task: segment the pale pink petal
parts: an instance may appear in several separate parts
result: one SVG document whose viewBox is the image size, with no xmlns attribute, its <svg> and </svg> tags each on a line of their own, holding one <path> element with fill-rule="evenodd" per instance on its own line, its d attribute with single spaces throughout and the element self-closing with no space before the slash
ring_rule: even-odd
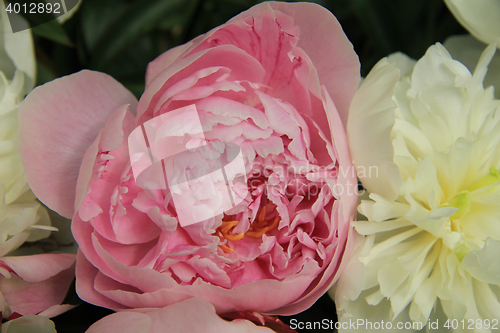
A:
<svg viewBox="0 0 500 333">
<path fill-rule="evenodd" d="M 77 276 L 76 283 L 76 291 L 79 297 L 85 301 L 93 304 L 112 309 L 125 309 L 126 307 L 109 299 L 96 291 L 94 287 L 94 281 L 96 276 L 99 271 L 87 260 L 80 250 L 77 254 L 76 275 Z"/>
<path fill-rule="evenodd" d="M 266 327 L 258 326 L 248 320 L 238 319 L 231 321 L 227 321 L 221 318 L 217 315 L 213 306 L 208 301 L 198 298 L 193 298 L 159 309 L 142 313 L 127 311 L 123 311 L 107 316 L 91 326 L 85 333 L 98 333 L 102 332 L 117 333 L 161 333 L 165 332 L 174 333 L 182 333 L 189 332 L 196 333 L 200 332 L 207 333 L 261 333 L 272 332 L 274 331 Z"/>
<path fill-rule="evenodd" d="M 139 102 L 136 123 L 141 123 L 152 117 L 157 103 L 163 94 L 171 85 L 188 76 L 204 68 L 211 67 L 227 67 L 231 69 L 230 76 L 226 79 L 231 80 L 247 80 L 251 82 L 261 82 L 264 76 L 265 72 L 261 64 L 254 58 L 249 55 L 245 52 L 232 45 L 221 45 L 186 57 L 175 62 L 154 78 L 149 84 Z M 142 117 L 145 112 L 146 119 Z"/>
<path fill-rule="evenodd" d="M 59 305 L 54 305 L 39 313 L 37 314 L 40 316 L 45 316 L 43 317 L 51 318 L 57 316 L 70 310 L 76 307 L 76 305 L 66 304 L 57 304 Z"/>
<path fill-rule="evenodd" d="M 0 259 L 0 263 L 6 266 L 23 280 L 27 282 L 40 282 L 49 279 L 60 272 L 69 268 L 75 263 L 75 254 L 39 254 L 39 255 L 12 257 L 5 257 Z"/>
<path fill-rule="evenodd" d="M 74 261 L 74 255 L 65 254 L 63 255 L 56 255 L 45 254 L 28 257 L 3 258 L 4 266 L 7 259 L 12 268 L 13 274 L 8 277 L 0 277 L 0 289 L 6 302 L 9 306 L 12 313 L 16 312 L 22 315 L 30 315 L 39 313 L 55 305 L 59 304 L 63 301 L 75 274 L 73 263 Z M 37 263 L 37 257 L 41 257 L 39 261 Z M 61 263 L 58 262 L 57 258 L 61 259 Z M 37 270 L 40 270 L 39 274 L 37 274 Z M 28 281 L 23 280 L 25 277 Z M 25 266 L 29 264 L 31 267 Z"/>
<path fill-rule="evenodd" d="M 348 224 L 354 220 L 358 197 L 357 192 L 358 183 L 356 173 L 352 161 L 345 128 L 342 125 L 336 107 L 327 91 L 322 87 L 322 93 L 323 101 L 326 112 L 328 122 L 332 136 L 331 140 L 334 148 L 339 165 L 340 176 L 338 179 L 338 193 L 342 198 L 342 209 L 339 223 Z"/>
<path fill-rule="evenodd" d="M 87 149 L 95 139 L 112 113 L 121 105 L 130 104 L 130 109 L 135 110 L 137 102 L 134 96 L 119 83 L 106 74 L 86 70 L 68 76 L 57 79 L 33 90 L 21 105 L 19 111 L 19 123 L 20 151 L 28 180 L 33 191 L 42 202 L 65 217 L 71 218 L 74 212 L 75 190 L 79 167 Z"/>
<path fill-rule="evenodd" d="M 300 27 L 300 38 L 297 44 L 309 56 L 317 70 L 321 84 L 325 85 L 339 111 L 342 121 L 346 124 L 350 102 L 359 85 L 360 77 L 360 63 L 352 45 L 344 33 L 340 24 L 330 11 L 319 5 L 312 3 L 305 3 L 266 2 L 255 6 L 231 19 L 228 23 L 240 20 L 260 12 L 267 11 L 269 6 L 273 9 L 278 10 L 294 18 L 294 24 Z"/>
<path fill-rule="evenodd" d="M 217 315 L 213 306 L 208 301 L 198 298 L 193 298 L 146 314 L 152 319 L 152 329 L 149 333 L 160 333 L 165 331 L 165 327 L 169 328 L 168 332 L 177 333 L 191 332 L 218 333 L 222 332 L 227 333 L 259 333 L 274 332 L 270 329 L 265 327 L 260 327 L 247 320 L 235 320 L 230 322 L 224 320 Z"/>
<path fill-rule="evenodd" d="M 332 258 L 331 263 L 323 273 L 320 281 L 314 290 L 309 294 L 295 303 L 285 306 L 272 313 L 282 315 L 291 315 L 296 314 L 309 308 L 326 292 L 327 292 L 338 279 L 345 266 L 347 265 L 348 259 L 353 250 L 355 236 L 354 235 L 354 228 L 351 227 L 342 231 L 349 233 L 347 242 L 338 244 L 334 257 Z"/>
<path fill-rule="evenodd" d="M 151 328 L 152 320 L 147 314 L 137 313 L 138 312 L 123 311 L 125 312 L 120 312 L 107 316 L 93 324 L 85 333 L 104 333 L 102 332 L 111 333 L 149 333 Z M 163 329 L 167 329 L 170 325 L 166 325 Z"/>
</svg>

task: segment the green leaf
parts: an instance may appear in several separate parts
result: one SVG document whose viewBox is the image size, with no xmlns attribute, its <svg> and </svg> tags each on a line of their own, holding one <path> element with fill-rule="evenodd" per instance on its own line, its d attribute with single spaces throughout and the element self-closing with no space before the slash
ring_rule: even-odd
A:
<svg viewBox="0 0 500 333">
<path fill-rule="evenodd" d="M 94 50 L 99 39 L 110 26 L 126 9 L 129 4 L 127 1 L 121 0 L 108 0 L 104 1 L 100 0 L 84 0 L 80 11 L 81 17 L 81 32 L 86 46 L 90 51 Z"/>
<path fill-rule="evenodd" d="M 136 0 L 129 6 L 101 36 L 93 49 L 91 67 L 100 70 L 107 64 L 128 45 L 138 38 L 142 34 L 161 20 L 165 19 L 170 14 L 179 12 L 178 8 L 185 2 L 181 0 L 154 0 L 150 1 Z"/>
<path fill-rule="evenodd" d="M 36 85 L 41 85 L 45 83 L 53 80 L 57 77 L 54 73 L 41 62 L 37 60 L 37 78 Z"/>
<path fill-rule="evenodd" d="M 34 34 L 35 34 L 51 40 L 58 43 L 62 44 L 66 46 L 73 46 L 73 44 L 63 29 L 60 25 L 57 20 L 53 20 L 46 23 L 37 26 L 31 29 Z"/>
</svg>

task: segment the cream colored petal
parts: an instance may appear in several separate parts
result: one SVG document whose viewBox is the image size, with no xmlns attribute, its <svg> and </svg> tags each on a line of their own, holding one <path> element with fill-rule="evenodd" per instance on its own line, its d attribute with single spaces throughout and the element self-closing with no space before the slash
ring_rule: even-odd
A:
<svg viewBox="0 0 500 333">
<path fill-rule="evenodd" d="M 488 238 L 485 245 L 482 250 L 469 252 L 464 258 L 461 265 L 476 279 L 483 282 L 493 284 L 500 285 L 500 241 Z"/>
<path fill-rule="evenodd" d="M 29 235 L 30 234 L 22 232 L 24 233 L 19 233 L 15 235 L 9 239 L 7 241 L 0 244 L 0 257 L 2 257 L 16 250 L 19 246 L 23 244 L 29 236 Z"/>
<path fill-rule="evenodd" d="M 41 316 L 33 315 L 25 316 L 9 321 L 1 325 L 1 333 L 56 333 L 55 324 L 49 319 L 45 317 Z"/>
<path fill-rule="evenodd" d="M 444 203 L 452 200 L 455 195 L 467 189 L 479 179 L 481 175 L 482 168 L 485 168 L 483 155 L 477 148 L 477 144 L 463 138 L 460 138 L 449 147 L 448 152 L 437 152 L 432 156 L 433 162 L 437 167 L 437 174 L 440 185 L 444 192 Z M 487 166 L 488 170 L 491 166 Z"/>
<path fill-rule="evenodd" d="M 472 1 L 468 0 L 444 0 L 450 10 L 458 21 L 473 35 L 480 40 L 486 43 L 496 43 L 500 45 L 500 1 L 496 0 L 476 0 Z"/>
<path fill-rule="evenodd" d="M 0 5 L 1 34 L 2 36 L 0 42 L 0 70 L 4 72 L 10 80 L 13 76 L 16 69 L 25 72 L 26 78 L 24 92 L 26 94 L 32 89 L 34 88 L 36 80 L 36 64 L 33 40 L 31 32 L 31 28 L 14 33 L 13 34 L 5 9 L 3 0 Z M 28 23 L 20 16 L 17 18 L 28 27 Z"/>
<path fill-rule="evenodd" d="M 407 147 L 408 152 L 416 159 L 423 159 L 427 155 L 431 153 L 434 149 L 430 141 L 426 136 L 424 132 L 416 125 L 405 120 L 399 119 L 397 118 L 392 132 L 393 140 L 397 139 L 398 135 L 404 138 L 403 142 L 397 143 L 400 144 L 405 143 Z M 398 153 L 400 154 L 404 152 L 399 146 Z M 415 103 L 412 103 L 411 106 L 413 109 Z M 392 145 L 394 146 L 394 140 Z"/>
<path fill-rule="evenodd" d="M 412 185 L 413 189 L 411 194 L 413 198 L 420 202 L 428 204 L 430 209 L 436 209 L 442 202 L 444 195 L 438 180 L 436 166 L 434 165 L 430 156 L 425 156 L 423 160 L 420 162 L 415 175 L 414 180 Z M 407 181 L 411 183 L 411 180 Z"/>
<path fill-rule="evenodd" d="M 362 221 L 352 222 L 353 225 L 360 234 L 365 235 L 370 235 L 382 232 L 389 231 L 413 225 L 413 223 L 403 218 L 392 220 L 386 221 L 374 222 Z"/>
<path fill-rule="evenodd" d="M 388 56 L 387 59 L 389 63 L 393 63 L 400 71 L 402 77 L 410 75 L 417 61 L 400 52 L 396 52 Z"/>
<path fill-rule="evenodd" d="M 471 72 L 475 69 L 479 59 L 486 46 L 471 35 L 458 35 L 449 37 L 444 43 L 444 45 L 449 51 L 453 58 L 461 62 L 468 67 Z M 488 67 L 488 71 L 484 81 L 484 87 L 495 86 L 495 94 L 496 98 L 500 98 L 500 52 L 496 52 Z"/>
<path fill-rule="evenodd" d="M 459 209 L 452 207 L 446 207 L 440 208 L 436 210 L 430 211 L 424 207 L 420 206 L 422 205 L 410 196 L 412 195 L 407 194 L 406 197 L 407 201 L 409 202 L 411 207 L 407 213 L 406 218 L 418 227 L 417 229 L 425 230 L 431 233 L 436 237 L 441 238 L 446 232 L 446 226 L 450 216 Z"/>
<path fill-rule="evenodd" d="M 437 296 L 437 292 L 440 287 L 440 283 L 442 279 L 441 273 L 439 269 L 434 269 L 429 278 L 425 280 L 415 294 L 414 299 L 411 305 L 410 310 L 410 316 L 412 320 L 419 321 L 425 321 L 430 316 L 433 309 L 436 303 Z"/>
<path fill-rule="evenodd" d="M 402 203 L 388 200 L 382 196 L 375 193 L 371 193 L 370 198 L 374 201 L 364 200 L 362 201 L 358 209 L 360 213 L 367 217 L 369 221 L 383 221 L 399 217 L 404 216 L 409 207 L 407 204 Z"/>
<path fill-rule="evenodd" d="M 366 257 L 360 258 L 361 261 L 366 263 L 370 261 L 375 257 L 383 254 L 387 255 L 390 249 L 395 252 L 392 248 L 408 239 L 423 231 L 419 228 L 415 227 L 402 232 L 396 233 L 391 237 L 381 242 L 374 245 L 370 252 L 370 254 Z"/>
<path fill-rule="evenodd" d="M 376 306 L 369 305 L 366 300 L 366 297 L 373 293 L 373 289 L 363 292 L 357 300 L 346 302 L 346 314 L 339 316 L 340 328 L 338 333 L 354 333 L 365 332 L 369 333 L 392 332 L 403 333 L 426 332 L 421 330 L 423 323 L 412 323 L 408 314 L 408 309 L 406 309 L 397 317 L 391 322 L 392 315 L 390 302 L 385 298 Z M 384 322 L 383 328 L 379 325 Z"/>
<path fill-rule="evenodd" d="M 461 219 L 461 224 L 463 232 L 469 237 L 485 240 L 490 237 L 496 240 L 500 240 L 500 205 L 493 205 L 481 204 L 472 200 L 471 205 L 471 213 Z"/>
<path fill-rule="evenodd" d="M 31 226 L 30 231 L 30 236 L 27 240 L 28 242 L 32 242 L 40 240 L 49 237 L 52 231 L 57 232 L 57 228 L 51 227 L 51 222 L 48 214 L 46 209 L 40 205 L 37 210 L 37 214 L 38 218 L 34 225 Z"/>
<path fill-rule="evenodd" d="M 415 98 L 419 92 L 426 91 L 432 92 L 434 88 L 446 86 L 453 87 L 461 81 L 457 81 L 457 76 L 464 82 L 472 77 L 470 71 L 458 61 L 452 59 L 448 51 L 439 43 L 431 46 L 423 57 L 417 61 L 411 76 L 411 87 L 408 92 L 409 97 Z"/>
<path fill-rule="evenodd" d="M 349 140 L 352 158 L 360 179 L 366 189 L 370 192 L 375 192 L 389 199 L 396 199 L 398 195 L 401 181 L 397 167 L 392 161 L 394 154 L 390 136 L 391 131 L 394 124 L 394 113 L 397 106 L 392 99 L 394 88 L 399 78 L 399 70 L 386 59 L 382 59 L 374 67 L 365 79 L 355 95 L 351 104 L 347 126 L 347 132 Z M 366 171 L 374 167 L 377 171 L 376 175 Z"/>
<path fill-rule="evenodd" d="M 354 251 L 349 259 L 347 264 L 335 285 L 328 291 L 329 296 L 335 301 L 337 311 L 343 314 L 344 303 L 348 300 L 354 300 L 358 298 L 362 290 L 365 283 L 365 265 L 359 261 L 359 256 L 363 256 L 367 254 L 372 245 L 374 238 L 366 238 L 357 233 L 355 234 Z"/>
<path fill-rule="evenodd" d="M 492 286 L 485 283 L 477 280 L 473 280 L 473 284 L 474 292 L 479 313 L 481 314 L 482 318 L 487 319 L 491 322 L 492 319 L 496 319 L 500 318 L 500 303 L 497 294 L 493 291 Z M 485 324 L 486 322 L 483 320 Z"/>
</svg>

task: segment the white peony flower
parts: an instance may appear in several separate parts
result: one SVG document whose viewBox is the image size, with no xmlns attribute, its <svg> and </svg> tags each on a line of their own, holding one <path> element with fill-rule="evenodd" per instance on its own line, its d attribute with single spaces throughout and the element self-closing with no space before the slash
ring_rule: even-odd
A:
<svg viewBox="0 0 500 333">
<path fill-rule="evenodd" d="M 444 0 L 450 10 L 458 21 L 475 37 L 487 44 L 492 44 L 496 43 L 500 45 L 500 0 Z"/>
<path fill-rule="evenodd" d="M 483 88 L 483 81 L 496 48 L 494 44 L 485 49 L 473 74 L 461 63 L 453 59 L 441 44 L 436 44 L 416 63 L 404 55 L 398 54 L 383 59 L 374 67 L 357 92 L 351 105 L 347 127 L 352 156 L 360 179 L 370 194 L 371 200 L 362 201 L 358 210 L 369 220 L 354 222 L 357 232 L 368 236 L 358 259 L 365 264 L 366 278 L 363 292 L 357 301 L 343 304 L 344 322 L 351 316 L 379 322 L 383 319 L 399 321 L 409 320 L 425 324 L 431 319 L 440 317 L 463 320 L 467 325 L 474 320 L 475 332 L 491 332 L 483 323 L 500 317 L 500 101 L 494 98 L 494 87 Z M 439 329 L 444 331 L 445 320 L 441 320 Z"/>
</svg>

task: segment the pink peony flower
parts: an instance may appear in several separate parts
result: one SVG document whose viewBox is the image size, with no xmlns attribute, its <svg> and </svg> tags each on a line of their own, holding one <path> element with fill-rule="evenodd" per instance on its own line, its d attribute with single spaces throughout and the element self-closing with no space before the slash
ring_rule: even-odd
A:
<svg viewBox="0 0 500 333">
<path fill-rule="evenodd" d="M 85 71 L 58 79 L 34 90 L 23 103 L 20 113 L 21 149 L 28 179 L 34 192 L 44 203 L 64 216 L 73 217 L 72 230 L 80 248 L 77 258 L 77 293 L 86 302 L 113 309 L 142 309 L 161 308 L 196 297 L 208 300 L 220 314 L 242 310 L 291 315 L 308 308 L 336 281 L 352 248 L 350 222 L 355 214 L 357 181 L 353 170 L 342 123 L 360 79 L 358 59 L 335 17 L 322 7 L 309 3 L 270 3 L 255 6 L 212 31 L 161 55 L 149 65 L 146 77 L 147 87 L 139 102 L 121 85 L 105 74 Z M 152 172 L 142 182 L 131 166 L 147 156 L 130 154 L 147 141 L 137 142 L 133 139 L 150 125 L 156 130 L 158 140 L 147 144 L 156 157 L 163 154 L 151 168 L 167 165 L 169 186 L 153 187 L 148 181 L 162 182 L 163 173 Z M 218 171 L 237 154 L 241 157 L 233 170 L 215 180 L 206 181 L 207 171 Z M 178 139 L 187 140 L 185 149 L 196 147 L 185 158 L 172 151 L 179 143 Z M 230 183 L 234 204 L 228 210 L 222 191 Z M 194 218 L 182 224 L 180 211 Z M 164 115 L 170 120 L 153 123 Z M 234 181 L 238 175 L 244 178 L 244 183 Z M 214 154 L 220 165 L 214 168 Z"/>
</svg>

